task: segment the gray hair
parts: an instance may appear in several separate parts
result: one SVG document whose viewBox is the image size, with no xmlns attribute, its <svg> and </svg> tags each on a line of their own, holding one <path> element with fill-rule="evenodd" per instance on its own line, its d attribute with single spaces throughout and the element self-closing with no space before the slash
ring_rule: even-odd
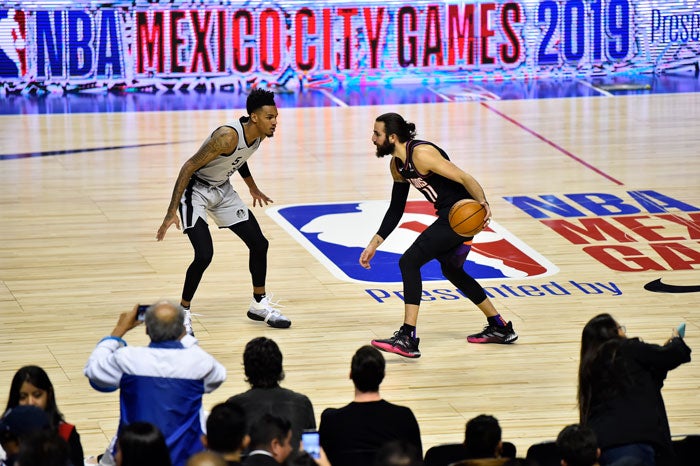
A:
<svg viewBox="0 0 700 466">
<path fill-rule="evenodd" d="M 145 323 L 148 334 L 152 342 L 161 342 L 178 340 L 182 335 L 184 331 L 184 323 L 185 313 L 183 308 L 169 301 L 160 301 L 150 305 L 145 314 Z M 173 313 L 155 312 L 160 308 L 167 308 L 174 311 Z"/>
</svg>

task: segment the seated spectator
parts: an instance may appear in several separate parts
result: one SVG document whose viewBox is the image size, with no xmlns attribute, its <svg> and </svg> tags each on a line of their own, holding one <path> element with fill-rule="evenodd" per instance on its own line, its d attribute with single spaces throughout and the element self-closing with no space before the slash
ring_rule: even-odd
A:
<svg viewBox="0 0 700 466">
<path fill-rule="evenodd" d="M 467 459 L 453 463 L 449 466 L 502 466 L 508 462 L 516 461 L 512 458 L 478 458 L 476 459 Z M 541 466 L 540 464 L 535 466 Z"/>
<path fill-rule="evenodd" d="M 254 422 L 250 430 L 250 452 L 243 462 L 243 466 L 274 466 L 284 463 L 292 452 L 291 439 L 292 433 L 290 421 L 268 413 L 263 415 Z"/>
<path fill-rule="evenodd" d="M 513 458 L 509 458 L 500 466 L 542 466 L 540 465 L 539 465 L 535 462 L 526 458 L 521 458 L 515 457 Z"/>
<path fill-rule="evenodd" d="M 265 413 L 271 413 L 291 421 L 292 427 L 292 444 L 295 457 L 300 447 L 301 434 L 305 430 L 316 430 L 316 422 L 312 404 L 307 396 L 279 386 L 285 375 L 283 369 L 283 356 L 275 341 L 264 337 L 259 337 L 251 340 L 247 343 L 243 355 L 244 371 L 251 388 L 247 391 L 231 397 L 227 401 L 238 403 L 246 412 L 247 424 L 248 428 L 261 416 Z"/>
<path fill-rule="evenodd" d="M 232 401 L 215 405 L 207 418 L 206 425 L 207 430 L 206 434 L 202 436 L 202 442 L 207 449 L 220 455 L 228 466 L 240 466 L 242 452 L 248 445 L 250 439 L 247 433 L 245 412 L 242 407 Z"/>
<path fill-rule="evenodd" d="M 416 419 L 410 408 L 393 404 L 383 400 L 379 392 L 379 387 L 385 376 L 385 361 L 381 353 L 374 347 L 366 345 L 357 350 L 352 359 L 350 375 L 355 388 L 354 400 L 350 404 L 338 409 L 328 408 L 322 413 L 320 425 L 320 443 L 330 463 L 334 466 L 351 466 L 372 464 L 378 451 L 384 444 L 394 440 L 402 440 L 416 447 L 418 453 L 422 458 L 422 447 L 419 427 Z"/>
<path fill-rule="evenodd" d="M 460 460 L 480 458 L 515 457 L 516 451 L 515 447 L 511 442 L 502 443 L 501 438 L 502 431 L 497 419 L 490 415 L 482 414 L 468 421 L 465 430 L 465 438 L 464 443 L 440 445 L 432 447 L 425 454 L 425 466 L 446 466 Z"/>
<path fill-rule="evenodd" d="M 598 461 L 600 454 L 595 434 L 592 429 L 578 424 L 572 424 L 564 428 L 559 434 L 557 438 L 556 443 L 561 459 L 561 466 L 598 466 Z"/>
<path fill-rule="evenodd" d="M 33 365 L 21 367 L 15 374 L 11 384 L 6 411 L 20 405 L 31 405 L 39 407 L 47 413 L 51 425 L 68 444 L 69 454 L 72 463 L 79 466 L 84 464 L 84 454 L 79 435 L 75 426 L 66 422 L 62 414 L 58 409 L 53 385 L 47 373 L 40 367 Z"/>
<path fill-rule="evenodd" d="M 35 466 L 83 466 L 83 463 L 72 463 L 69 457 L 69 448 L 67 443 L 56 430 L 50 429 L 48 430 L 41 430 L 30 434 L 22 439 L 16 465 Z"/>
<path fill-rule="evenodd" d="M 27 405 L 21 405 L 6 411 L 0 420 L 0 445 L 4 451 L 6 456 L 3 465 L 14 466 L 21 449 L 23 443 L 26 438 L 35 433 L 43 431 L 51 431 L 50 422 L 49 418 L 45 411 L 35 406 Z"/>
<path fill-rule="evenodd" d="M 151 342 L 147 347 L 130 347 L 122 338 L 127 332 L 140 324 L 137 320 L 137 304 L 131 311 L 122 313 L 112 333 L 100 341 L 90 356 L 84 370 L 93 387 L 102 391 L 112 391 L 120 389 L 120 421 L 118 435 L 124 426 L 136 421 L 153 423 L 161 431 L 170 450 L 174 466 L 183 466 L 189 457 L 204 448 L 201 442 L 202 428 L 201 412 L 203 394 L 213 392 L 226 378 L 226 369 L 210 355 L 199 347 L 195 338 L 185 333 L 183 308 L 163 300 L 149 307 L 145 314 L 145 328 Z M 114 451 L 111 447 L 100 461 L 101 465 L 113 464 L 110 458 Z"/>
<path fill-rule="evenodd" d="M 187 460 L 186 466 L 227 466 L 227 461 L 220 455 L 212 451 L 204 451 L 195 454 Z"/>
<path fill-rule="evenodd" d="M 115 458 L 117 466 L 172 466 L 170 454 L 163 435 L 156 425 L 145 422 L 134 422 L 121 428 L 117 442 L 117 447 Z"/>
<path fill-rule="evenodd" d="M 423 466 L 423 462 L 415 446 L 402 440 L 396 440 L 384 444 L 378 451 L 375 458 L 374 466 Z"/>
<path fill-rule="evenodd" d="M 595 434 L 592 429 L 578 424 L 574 424 L 566 427 L 560 432 L 556 441 L 556 446 L 558 450 L 560 459 L 556 466 L 600 466 L 599 459 L 601 452 L 599 448 Z M 644 462 L 638 458 L 630 457 L 625 457 L 609 463 L 603 466 L 644 466 Z"/>
<path fill-rule="evenodd" d="M 624 326 L 620 325 L 610 314 L 599 314 L 587 323 L 582 331 L 579 373 L 578 396 L 580 423 L 591 428 L 595 433 L 601 452 L 600 462 L 605 465 L 626 457 L 638 458 L 648 465 L 674 466 L 677 462 L 673 449 L 669 424 L 661 391 L 667 372 L 689 361 L 691 350 L 677 333 L 662 346 L 646 343 L 637 338 L 627 338 Z"/>
</svg>

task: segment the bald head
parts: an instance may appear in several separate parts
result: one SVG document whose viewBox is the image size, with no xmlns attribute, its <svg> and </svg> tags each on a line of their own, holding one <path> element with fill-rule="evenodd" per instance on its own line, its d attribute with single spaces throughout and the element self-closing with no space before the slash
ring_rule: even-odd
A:
<svg viewBox="0 0 700 466">
<path fill-rule="evenodd" d="M 185 334 L 184 319 L 184 310 L 179 306 L 169 301 L 159 301 L 149 307 L 145 315 L 145 323 L 147 332 L 150 337 L 152 342 L 158 342 L 178 340 Z"/>
<path fill-rule="evenodd" d="M 213 452 L 209 451 L 205 451 L 194 454 L 190 457 L 185 466 L 227 466 L 227 464 L 223 457 Z"/>
</svg>

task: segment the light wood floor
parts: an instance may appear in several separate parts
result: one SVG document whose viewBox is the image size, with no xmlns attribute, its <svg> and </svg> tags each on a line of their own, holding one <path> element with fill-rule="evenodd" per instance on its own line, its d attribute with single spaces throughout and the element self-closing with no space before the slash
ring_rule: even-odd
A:
<svg viewBox="0 0 700 466">
<path fill-rule="evenodd" d="M 514 442 L 522 456 L 531 443 L 554 438 L 563 426 L 576 421 L 576 378 L 580 333 L 584 323 L 597 313 L 610 312 L 627 327 L 628 334 L 661 344 L 681 320 L 687 322 L 687 343 L 700 349 L 699 293 L 665 294 L 646 292 L 642 285 L 657 278 L 676 285 L 700 285 L 697 226 L 671 230 L 696 257 L 683 257 L 688 269 L 672 271 L 647 242 L 631 244 L 668 270 L 625 272 L 612 270 L 566 239 L 506 201 L 505 197 L 607 192 L 628 200 L 627 192 L 651 190 L 700 207 L 700 94 L 664 95 L 377 107 L 281 109 L 278 131 L 248 162 L 259 187 L 275 201 L 275 205 L 388 199 L 391 183 L 384 160 L 376 159 L 370 140 L 374 117 L 387 111 L 398 111 L 417 125 L 419 136 L 442 145 L 455 162 L 477 177 L 486 189 L 496 221 L 555 264 L 560 272 L 542 279 L 484 282 L 484 286 L 611 282 L 623 292 L 619 297 L 608 293 L 494 298 L 499 311 L 513 322 L 521 338 L 512 346 L 466 344 L 465 336 L 482 328 L 484 316 L 465 300 L 424 303 L 419 320 L 422 358 L 408 361 L 389 354 L 383 397 L 411 407 L 419 419 L 425 448 L 440 443 L 462 441 L 465 421 L 483 412 L 500 419 L 504 439 Z M 180 166 L 216 126 L 240 115 L 240 110 L 175 112 L 0 116 L 2 155 L 146 144 L 151 146 L 0 160 L 3 182 L 0 188 L 0 391 L 7 391 L 14 371 L 26 363 L 44 366 L 55 384 L 59 406 L 68 421 L 76 424 L 87 455 L 100 453 L 116 429 L 119 395 L 92 391 L 81 370 L 96 342 L 111 331 L 121 311 L 162 298 L 177 300 L 192 251 L 186 237 L 172 228 L 162 243 L 154 241 Z M 402 302 L 377 303 L 364 290 L 377 286 L 340 281 L 260 208 L 255 211 L 270 241 L 268 289 L 281 299 L 294 326 L 287 330 L 269 329 L 244 317 L 250 298 L 246 249 L 229 231 L 214 231 L 215 257 L 194 299 L 195 331 L 202 347 L 217 357 L 229 370 L 228 381 L 204 400 L 207 408 L 247 388 L 242 371 L 242 349 L 248 340 L 261 334 L 277 340 L 285 356 L 286 386 L 310 396 L 318 419 L 323 409 L 348 403 L 354 391 L 348 376 L 350 358 L 356 349 L 376 337 L 386 338 L 402 323 Z M 673 434 L 700 433 L 700 363 L 696 360 L 670 373 L 664 391 Z M 146 337 L 140 328 L 126 336 L 131 345 L 146 344 Z M 233 182 L 246 201 L 251 199 L 238 175 Z M 425 287 L 448 287 L 447 281 Z"/>
</svg>

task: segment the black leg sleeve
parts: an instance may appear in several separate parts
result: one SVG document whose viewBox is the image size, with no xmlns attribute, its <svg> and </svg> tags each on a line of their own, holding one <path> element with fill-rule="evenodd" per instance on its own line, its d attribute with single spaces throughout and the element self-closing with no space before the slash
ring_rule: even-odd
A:
<svg viewBox="0 0 700 466">
<path fill-rule="evenodd" d="M 267 255 L 269 242 L 263 234 L 258 222 L 252 211 L 249 210 L 249 219 L 229 227 L 236 235 L 240 237 L 249 249 L 249 268 L 252 279 L 252 285 L 255 287 L 264 287 L 266 282 L 267 260 Z"/>
</svg>

